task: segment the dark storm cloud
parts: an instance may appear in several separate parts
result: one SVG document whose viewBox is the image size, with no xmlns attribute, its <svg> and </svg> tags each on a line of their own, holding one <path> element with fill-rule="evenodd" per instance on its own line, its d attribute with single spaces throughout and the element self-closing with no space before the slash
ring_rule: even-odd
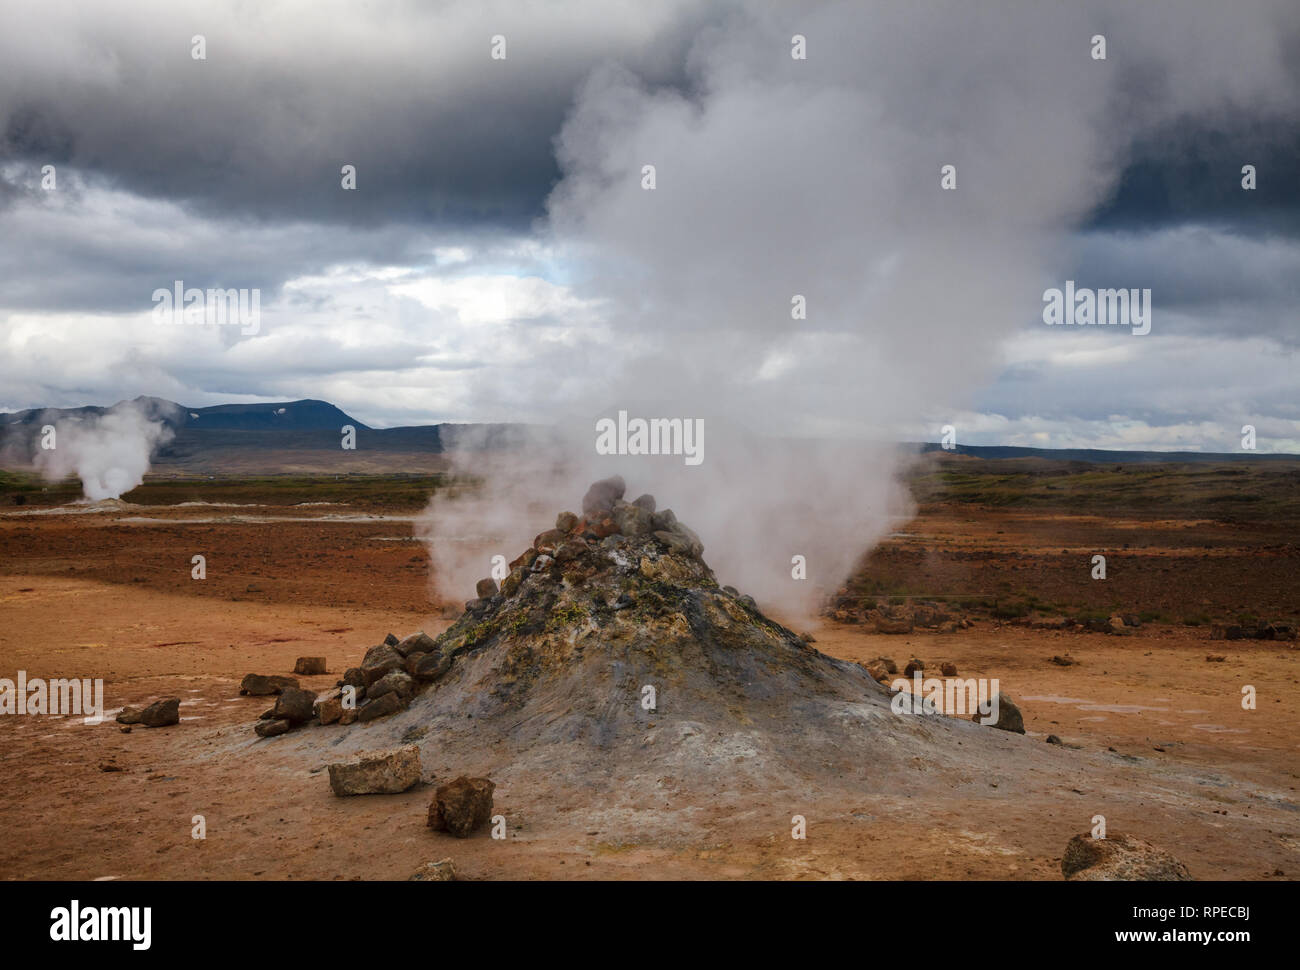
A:
<svg viewBox="0 0 1300 970">
<path fill-rule="evenodd" d="M 682 84 L 685 53 L 699 20 L 692 4 L 593 3 L 570 4 L 467 3 L 265 4 L 254 10 L 216 4 L 46 5 L 0 14 L 0 158 L 24 166 L 29 183 L 47 162 L 97 176 L 142 197 L 184 202 L 203 215 L 315 220 L 348 224 L 488 222 L 522 229 L 537 214 L 558 173 L 551 146 L 579 82 L 600 60 L 624 60 L 654 84 Z M 342 165 L 357 166 L 358 192 L 340 190 Z M 490 58 L 492 36 L 506 37 L 506 60 Z M 206 39 L 206 60 L 191 58 L 191 36 Z"/>
</svg>

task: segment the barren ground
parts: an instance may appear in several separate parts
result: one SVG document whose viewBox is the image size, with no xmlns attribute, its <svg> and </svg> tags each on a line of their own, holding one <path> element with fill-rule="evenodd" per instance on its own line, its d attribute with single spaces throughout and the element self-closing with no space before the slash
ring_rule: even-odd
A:
<svg viewBox="0 0 1300 970">
<path fill-rule="evenodd" d="M 633 840 L 603 795 L 573 790 L 559 805 L 528 778 L 506 775 L 495 796 L 512 834 L 503 844 L 481 832 L 464 841 L 428 832 L 423 821 L 433 785 L 483 765 L 444 762 L 435 743 L 423 742 L 426 783 L 402 795 L 339 799 L 330 794 L 321 759 L 303 763 L 302 747 L 255 740 L 250 727 L 268 700 L 238 697 L 238 681 L 248 671 L 288 673 L 299 655 L 325 655 L 333 674 L 302 680 L 323 690 L 387 632 L 440 631 L 447 623 L 429 604 L 425 550 L 410 538 L 410 510 L 377 503 L 330 507 L 154 507 L 101 514 L 0 514 L 0 677 L 103 677 L 108 710 L 162 696 L 182 697 L 180 726 L 123 734 L 112 720 L 86 726 L 77 718 L 12 716 L 0 719 L 0 764 L 8 783 L 0 811 L 0 868 L 7 878 L 406 878 L 421 862 L 452 856 L 464 878 L 1057 878 L 1065 842 L 1102 813 L 1111 829 L 1149 838 L 1177 854 L 1198 878 L 1294 878 L 1300 870 L 1300 761 L 1296 731 L 1300 653 L 1290 641 L 1210 641 L 1208 625 L 1186 626 L 1184 615 L 1257 609 L 1275 614 L 1298 602 L 1294 535 L 1195 517 L 1105 516 L 1095 522 L 1056 513 L 934 503 L 872 559 L 873 581 L 919 593 L 1000 591 L 1055 603 L 1078 583 L 1051 588 L 1060 557 L 1073 564 L 1103 541 L 1159 562 L 1150 594 L 1162 615 L 1130 637 L 1028 629 L 986 618 L 961 633 L 887 636 L 825 622 L 812 628 L 818 650 L 853 661 L 885 656 L 954 662 L 963 677 L 997 678 L 1025 712 L 1026 738 L 1007 736 L 1005 764 L 981 765 L 975 779 L 956 786 L 917 757 L 915 788 L 844 795 L 749 792 L 744 812 L 731 799 L 676 804 L 669 785 L 663 811 L 683 820 L 680 834 Z M 1052 750 L 1058 770 L 1039 776 L 1018 769 L 1020 745 L 1042 745 L 1050 732 L 1067 744 Z M 208 580 L 189 579 L 189 556 L 208 555 Z M 794 813 L 808 818 L 807 841 L 789 838 Z M 1258 710 L 1241 709 L 1241 688 L 1258 690 Z M 872 751 L 829 752 L 827 757 L 871 761 Z M 190 837 L 195 814 L 206 816 L 207 839 Z M 1061 668 L 1048 659 L 1067 650 L 1080 664 Z"/>
</svg>

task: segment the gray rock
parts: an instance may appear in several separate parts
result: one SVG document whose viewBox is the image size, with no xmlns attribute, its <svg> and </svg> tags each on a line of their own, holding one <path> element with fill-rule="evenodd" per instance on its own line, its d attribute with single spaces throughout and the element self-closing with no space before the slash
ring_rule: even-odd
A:
<svg viewBox="0 0 1300 970">
<path fill-rule="evenodd" d="M 422 681 L 435 681 L 445 675 L 452 665 L 453 656 L 450 652 L 440 650 L 430 653 L 422 654 L 412 663 L 408 662 L 407 672 L 416 679 Z"/>
<path fill-rule="evenodd" d="M 240 688 L 240 695 L 265 696 L 281 693 L 285 689 L 291 687 L 296 688 L 300 685 L 295 678 L 277 675 L 267 676 L 249 673 L 243 678 Z"/>
<path fill-rule="evenodd" d="M 560 513 L 557 517 L 555 527 L 558 530 L 566 534 L 572 531 L 578 523 L 579 519 L 574 513 L 565 511 Z"/>
<path fill-rule="evenodd" d="M 286 719 L 274 719 L 272 720 L 259 721 L 255 726 L 255 733 L 259 736 L 266 738 L 282 735 L 288 732 L 292 726 L 290 721 Z"/>
<path fill-rule="evenodd" d="M 149 728 L 176 725 L 179 721 L 179 697 L 157 701 L 143 708 L 126 708 L 116 716 L 116 722 L 123 724 L 140 724 Z"/>
<path fill-rule="evenodd" d="M 390 672 L 370 686 L 367 690 L 367 696 L 373 701 L 393 692 L 397 693 L 404 699 L 408 699 L 414 692 L 414 682 L 411 676 L 404 670 L 396 670 Z"/>
<path fill-rule="evenodd" d="M 366 704 L 358 709 L 357 720 L 363 724 L 397 712 L 405 708 L 406 702 L 400 694 L 394 691 L 386 694 L 376 699 L 369 700 Z"/>
<path fill-rule="evenodd" d="M 405 658 L 416 652 L 429 652 L 435 649 L 434 640 L 425 633 L 420 631 L 405 638 L 393 646 L 396 653 Z"/>
<path fill-rule="evenodd" d="M 612 516 L 620 534 L 631 537 L 635 537 L 647 534 L 653 531 L 653 514 L 634 504 L 619 502 L 614 502 Z"/>
<path fill-rule="evenodd" d="M 653 516 L 656 510 L 656 499 L 651 495 L 647 494 L 643 494 L 632 502 L 632 504 L 648 512 Z"/>
<path fill-rule="evenodd" d="M 380 644 L 368 650 L 361 664 L 361 668 L 364 673 L 367 687 L 387 674 L 392 671 L 402 669 L 404 665 L 404 657 L 397 652 L 395 648 Z"/>
<path fill-rule="evenodd" d="M 312 720 L 314 716 L 315 701 L 316 693 L 291 687 L 278 696 L 274 709 L 274 717 L 287 720 L 293 724 L 300 724 Z"/>
<path fill-rule="evenodd" d="M 335 795 L 342 796 L 376 793 L 398 793 L 408 790 L 420 781 L 421 771 L 419 747 L 413 744 L 397 748 L 368 753 L 353 761 L 330 764 L 328 768 L 331 787 Z"/>
<path fill-rule="evenodd" d="M 1019 709 L 1008 695 L 1001 693 L 991 697 L 991 703 L 997 711 L 997 722 L 987 726 L 1002 730 L 1021 734 L 1025 733 L 1022 715 Z M 978 723 L 982 723 L 983 713 L 977 709 L 972 716 L 972 720 Z"/>
<path fill-rule="evenodd" d="M 598 518 L 612 510 L 615 501 L 621 499 L 625 493 L 626 487 L 624 480 L 618 475 L 592 483 L 582 501 L 582 514 L 589 519 Z"/>
<path fill-rule="evenodd" d="M 488 599 L 496 595 L 500 591 L 495 580 L 489 577 L 479 580 L 476 585 L 476 594 L 479 599 Z"/>
</svg>

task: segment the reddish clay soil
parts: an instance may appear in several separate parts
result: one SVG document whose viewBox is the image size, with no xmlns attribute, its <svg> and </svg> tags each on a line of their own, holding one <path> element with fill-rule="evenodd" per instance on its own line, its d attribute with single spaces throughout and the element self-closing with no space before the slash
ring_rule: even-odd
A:
<svg viewBox="0 0 1300 970">
<path fill-rule="evenodd" d="M 952 794 L 918 762 L 918 796 L 864 792 L 856 801 L 785 803 L 757 793 L 743 818 L 706 801 L 693 806 L 690 833 L 640 842 L 612 837 L 603 805 L 575 793 L 566 804 L 539 804 L 528 784 L 497 789 L 496 809 L 510 820 L 511 838 L 499 843 L 483 832 L 461 841 L 423 827 L 432 786 L 461 772 L 425 746 L 426 783 L 402 795 L 342 799 L 331 796 L 321 763 L 306 764 L 252 739 L 252 724 L 269 702 L 237 694 L 244 673 L 289 673 L 297 656 L 324 655 L 332 673 L 302 681 L 322 691 L 387 632 L 440 631 L 447 623 L 430 603 L 426 552 L 411 537 L 410 511 L 357 521 L 323 516 L 385 515 L 383 508 L 151 508 L 102 514 L 0 515 L 0 677 L 103 677 L 108 710 L 168 695 L 182 698 L 180 725 L 152 730 L 48 716 L 0 717 L 0 765 L 8 783 L 0 811 L 0 866 L 8 879 L 405 878 L 425 861 L 452 856 L 464 878 L 810 878 L 1057 879 L 1065 842 L 1103 813 L 1111 829 L 1144 837 L 1176 853 L 1198 878 L 1294 878 L 1300 871 L 1300 743 L 1293 728 L 1300 710 L 1300 654 L 1294 642 L 1210 641 L 1208 626 L 1182 626 L 1182 611 L 1280 610 L 1296 602 L 1296 564 L 1273 537 L 1206 523 L 1088 524 L 1061 516 L 930 509 L 872 559 L 916 569 L 917 592 L 972 592 L 1010 582 L 1046 600 L 1095 596 L 1071 571 L 1085 568 L 1101 524 L 1114 532 L 1112 576 L 1143 596 L 1163 596 L 1162 567 L 1177 571 L 1164 622 L 1147 623 L 1132 637 L 1030 629 L 982 618 L 960 634 L 877 635 L 860 626 L 786 621 L 816 634 L 818 650 L 850 660 L 923 658 L 929 669 L 950 660 L 964 677 L 996 678 L 1021 706 L 1030 742 L 1060 736 L 1062 758 L 1077 757 L 1113 773 L 1113 787 L 1033 785 L 1007 766 Z M 793 813 L 808 816 L 808 840 L 789 838 Z M 190 579 L 190 556 L 208 556 L 208 579 Z M 1126 573 L 1124 541 L 1143 556 L 1140 572 Z M 1241 709 L 1242 685 L 1257 690 L 1257 710 Z M 191 838 L 195 814 L 206 819 L 207 839 Z M 1080 663 L 1060 668 L 1049 657 L 1068 651 Z M 871 759 L 865 750 L 833 756 Z"/>
</svg>

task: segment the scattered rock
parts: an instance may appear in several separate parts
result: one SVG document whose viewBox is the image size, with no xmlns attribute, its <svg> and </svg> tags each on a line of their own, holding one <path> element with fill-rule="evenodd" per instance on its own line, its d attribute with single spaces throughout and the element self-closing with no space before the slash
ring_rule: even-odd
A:
<svg viewBox="0 0 1300 970">
<path fill-rule="evenodd" d="M 498 594 L 499 590 L 497 583 L 494 579 L 488 577 L 478 581 L 476 585 L 476 596 L 482 599 L 488 599 Z"/>
<path fill-rule="evenodd" d="M 116 717 L 117 723 L 129 725 L 138 724 L 151 728 L 174 725 L 179 722 L 179 697 L 157 701 L 143 708 L 125 708 Z"/>
<path fill-rule="evenodd" d="M 275 718 L 285 719 L 294 725 L 305 723 L 309 721 L 314 717 L 315 699 L 316 693 L 296 688 L 290 688 L 280 694 L 273 709 Z"/>
<path fill-rule="evenodd" d="M 1020 734 L 1025 734 L 1022 714 L 1019 709 L 1007 694 L 996 694 L 991 700 L 991 705 L 997 709 L 997 722 L 988 726 L 1002 730 Z M 978 723 L 982 723 L 983 714 L 977 709 L 972 716 L 972 720 Z"/>
<path fill-rule="evenodd" d="M 434 862 L 428 862 L 424 864 L 410 877 L 409 881 L 456 881 L 457 876 L 453 861 L 449 858 Z"/>
<path fill-rule="evenodd" d="M 1073 836 L 1068 844 L 1061 863 L 1062 874 L 1070 881 L 1192 881 L 1192 877 L 1185 866 L 1170 854 L 1141 839 L 1115 832 L 1106 839 L 1092 839 L 1090 832 Z"/>
<path fill-rule="evenodd" d="M 260 736 L 266 738 L 282 735 L 290 731 L 292 725 L 290 721 L 282 718 L 260 721 L 255 726 L 255 733 Z"/>
<path fill-rule="evenodd" d="M 1221 663 L 1226 661 L 1226 655 L 1207 655 L 1205 659 L 1207 662 L 1216 663 Z"/>
<path fill-rule="evenodd" d="M 294 673 L 300 675 L 318 675 L 326 673 L 326 658 L 322 657 L 299 657 L 296 661 L 294 669 Z"/>
<path fill-rule="evenodd" d="M 319 723 L 323 726 L 335 723 L 340 720 L 343 712 L 342 698 L 337 696 L 328 698 L 317 705 L 317 715 Z"/>
<path fill-rule="evenodd" d="M 1117 614 L 1111 616 L 1107 622 L 1107 632 L 1113 635 L 1127 636 L 1132 634 L 1132 628 L 1125 623 L 1124 618 Z"/>
<path fill-rule="evenodd" d="M 946 662 L 941 665 L 941 673 L 943 677 L 949 678 L 958 676 L 958 670 L 955 664 L 950 662 Z"/>
<path fill-rule="evenodd" d="M 419 782 L 421 773 L 419 747 L 412 745 L 369 753 L 352 762 L 333 763 L 328 766 L 331 787 L 335 795 L 342 796 L 376 793 L 399 793 L 409 789 Z"/>
<path fill-rule="evenodd" d="M 487 823 L 491 817 L 495 785 L 490 779 L 461 776 L 454 781 L 439 787 L 429 807 L 427 826 L 436 831 L 447 831 L 458 838 L 466 838 L 476 829 Z"/>
<path fill-rule="evenodd" d="M 264 696 L 281 693 L 285 688 L 296 688 L 300 685 L 295 678 L 277 675 L 267 676 L 249 673 L 243 678 L 239 693 L 243 695 Z"/>
<path fill-rule="evenodd" d="M 924 663 L 919 659 L 913 657 L 906 665 L 904 669 L 904 676 L 911 679 L 915 673 L 924 672 Z"/>
<path fill-rule="evenodd" d="M 1062 745 L 1062 740 L 1056 734 L 1049 734 L 1046 739 L 1046 744 Z"/>
<path fill-rule="evenodd" d="M 1050 658 L 1050 662 L 1059 666 L 1068 667 L 1079 663 L 1067 653 L 1063 655 L 1054 655 Z"/>
<path fill-rule="evenodd" d="M 656 499 L 651 495 L 647 494 L 643 494 L 630 503 L 644 510 L 653 516 L 656 511 Z"/>
</svg>

